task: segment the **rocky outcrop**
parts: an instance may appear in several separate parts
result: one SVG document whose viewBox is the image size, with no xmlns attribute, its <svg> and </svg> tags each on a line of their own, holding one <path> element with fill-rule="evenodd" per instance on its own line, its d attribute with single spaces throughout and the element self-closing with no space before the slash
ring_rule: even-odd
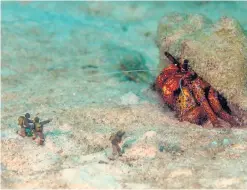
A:
<svg viewBox="0 0 247 190">
<path fill-rule="evenodd" d="M 160 60 L 159 69 L 164 67 L 168 62 L 168 60 L 164 58 L 164 51 L 168 51 L 175 56 L 181 58 L 181 60 L 188 59 L 192 68 L 202 77 L 206 80 L 216 89 L 226 97 L 231 102 L 241 105 L 241 107 L 247 107 L 247 98 L 243 95 L 246 91 L 247 71 L 247 40 L 244 31 L 236 20 L 229 18 L 223 17 L 216 23 L 212 23 L 211 21 L 200 15 L 188 15 L 172 14 L 174 15 L 167 16 L 161 19 L 158 29 L 158 37 L 157 44 L 160 50 Z"/>
</svg>

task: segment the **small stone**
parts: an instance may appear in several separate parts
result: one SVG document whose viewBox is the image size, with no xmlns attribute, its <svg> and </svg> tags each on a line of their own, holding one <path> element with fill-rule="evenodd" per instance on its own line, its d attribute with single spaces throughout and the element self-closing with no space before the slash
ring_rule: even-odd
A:
<svg viewBox="0 0 247 190">
<path fill-rule="evenodd" d="M 229 145 L 230 144 L 230 140 L 228 139 L 224 139 L 223 141 L 223 145 Z"/>
<path fill-rule="evenodd" d="M 160 146 L 159 147 L 159 151 L 162 152 L 163 152 L 165 148 L 166 147 L 162 145 Z"/>
<path fill-rule="evenodd" d="M 124 105 L 129 105 L 138 104 L 139 102 L 139 97 L 134 94 L 135 93 L 130 92 L 126 94 L 121 97 L 121 104 Z"/>
</svg>

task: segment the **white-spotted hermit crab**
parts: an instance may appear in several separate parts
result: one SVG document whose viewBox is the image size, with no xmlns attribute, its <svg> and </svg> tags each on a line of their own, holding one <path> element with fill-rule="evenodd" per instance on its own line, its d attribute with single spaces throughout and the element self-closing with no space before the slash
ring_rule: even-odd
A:
<svg viewBox="0 0 247 190">
<path fill-rule="evenodd" d="M 165 56 L 172 62 L 168 66 L 163 69 L 156 79 L 155 83 L 153 85 L 154 89 L 159 93 L 164 101 L 170 108 L 176 112 L 176 115 L 180 121 L 188 121 L 200 125 L 204 124 L 208 119 L 212 123 L 214 127 L 224 127 L 222 120 L 230 124 L 232 128 L 234 126 L 239 126 L 243 124 L 243 121 L 241 117 L 238 113 L 239 109 L 235 107 L 235 108 L 230 109 L 226 99 L 218 92 L 207 82 L 200 77 L 190 68 L 188 64 L 189 60 L 184 60 L 183 64 L 178 61 L 169 53 L 165 51 Z"/>
</svg>

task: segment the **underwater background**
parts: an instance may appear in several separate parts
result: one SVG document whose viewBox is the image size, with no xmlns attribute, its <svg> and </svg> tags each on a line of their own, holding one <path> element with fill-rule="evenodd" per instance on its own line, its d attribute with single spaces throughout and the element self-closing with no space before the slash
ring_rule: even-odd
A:
<svg viewBox="0 0 247 190">
<path fill-rule="evenodd" d="M 152 187 L 165 188 L 245 188 L 247 184 L 247 143 L 247 133 L 239 129 L 230 133 L 213 130 L 209 131 L 188 123 L 179 124 L 169 111 L 161 108 L 156 96 L 151 92 L 150 87 L 155 78 L 159 61 L 159 50 L 157 46 L 157 28 L 161 18 L 174 12 L 180 13 L 201 14 L 215 22 L 223 16 L 236 18 L 247 35 L 247 2 L 242 1 L 226 2 L 220 1 L 184 2 L 180 1 L 140 2 L 78 2 L 26 1 L 12 2 L 2 1 L 1 6 L 1 49 L 1 135 L 2 153 L 1 170 L 3 187 L 20 188 L 40 187 L 47 188 L 148 188 Z M 15 132 L 18 128 L 16 119 L 27 112 L 33 114 L 40 113 L 41 121 L 52 116 L 53 120 L 45 130 L 46 143 L 44 147 L 38 147 L 31 139 L 18 137 Z M 103 166 L 98 164 L 111 149 L 108 141 L 110 133 L 122 127 L 127 131 L 127 147 L 134 147 L 126 150 L 127 158 Z"/>
<path fill-rule="evenodd" d="M 27 96 L 32 98 L 32 94 L 42 90 L 42 96 L 47 96 L 47 99 L 58 106 L 71 106 L 95 103 L 107 103 L 110 98 L 111 103 L 124 93 L 131 91 L 142 97 L 141 89 L 152 83 L 154 77 L 147 77 L 148 73 L 139 73 L 145 77 L 145 83 L 124 82 L 122 70 L 144 69 L 149 70 L 156 70 L 159 60 L 158 49 L 155 43 L 158 23 L 161 17 L 172 12 L 198 14 L 202 14 L 215 21 L 224 16 L 236 18 L 247 31 L 246 13 L 247 15 L 247 2 L 36 2 L 2 2 L 2 69 L 1 74 L 3 86 L 1 90 L 19 93 L 28 91 L 31 87 L 33 92 Z M 121 84 L 110 86 L 100 82 L 106 80 L 118 81 Z M 121 65 L 129 61 L 124 57 L 129 57 L 134 63 L 123 69 Z M 8 82 L 8 77 L 15 78 L 19 72 L 23 76 L 16 81 Z M 85 88 L 82 87 L 87 80 L 91 80 Z M 105 77 L 105 73 L 119 72 Z M 154 71 L 149 72 L 154 76 L 158 73 Z M 11 100 L 11 104 L 16 104 L 15 100 Z M 130 75 L 136 77 L 136 73 Z M 1 103 L 4 108 L 5 102 Z M 53 88 L 53 92 L 48 91 Z M 29 100 L 26 105 L 30 104 Z"/>
</svg>

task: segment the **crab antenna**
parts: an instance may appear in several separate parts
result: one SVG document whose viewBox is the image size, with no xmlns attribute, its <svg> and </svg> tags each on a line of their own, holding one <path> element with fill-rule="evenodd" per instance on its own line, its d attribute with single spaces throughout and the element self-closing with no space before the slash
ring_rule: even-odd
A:
<svg viewBox="0 0 247 190">
<path fill-rule="evenodd" d="M 118 71 L 110 72 L 102 74 L 97 74 L 88 76 L 85 78 L 92 78 L 96 77 L 100 76 L 98 77 L 103 76 L 108 76 L 116 74 L 130 73 L 139 72 L 147 72 L 154 71 L 158 71 L 157 69 L 153 69 L 147 70 L 149 69 L 146 69 L 142 70 L 128 70 Z"/>
<path fill-rule="evenodd" d="M 189 61 L 186 59 L 185 59 L 183 64 L 182 67 L 185 71 L 188 71 L 188 65 Z"/>
<path fill-rule="evenodd" d="M 165 54 L 165 55 L 172 63 L 177 65 L 178 66 L 181 64 L 168 52 L 163 53 Z"/>
</svg>

